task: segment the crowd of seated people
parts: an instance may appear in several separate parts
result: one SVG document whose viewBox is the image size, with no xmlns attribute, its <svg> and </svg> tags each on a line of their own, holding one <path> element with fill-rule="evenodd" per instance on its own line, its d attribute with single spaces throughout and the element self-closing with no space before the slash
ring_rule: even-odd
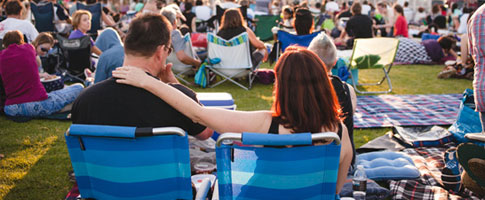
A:
<svg viewBox="0 0 485 200">
<path fill-rule="evenodd" d="M 255 132 L 273 134 L 289 134 L 303 132 L 318 132 L 331 131 L 337 133 L 342 141 L 337 186 L 337 194 L 342 187 L 351 164 L 355 158 L 355 149 L 353 139 L 353 116 L 356 106 L 356 96 L 353 88 L 329 72 L 337 61 L 336 42 L 350 49 L 354 39 L 381 36 L 399 37 L 400 42 L 395 61 L 405 63 L 443 63 L 448 60 L 456 59 L 457 55 L 454 48 L 457 41 L 454 36 L 443 36 L 436 40 L 427 40 L 420 43 L 409 38 L 406 11 L 400 4 L 391 5 L 381 2 L 375 7 L 367 2 L 339 5 L 331 0 L 320 6 L 336 26 L 334 30 L 325 30 L 313 39 L 308 48 L 291 46 L 277 59 L 274 69 L 276 79 L 273 93 L 274 101 L 271 110 L 246 112 L 207 108 L 200 105 L 191 97 L 181 93 L 193 94 L 193 91 L 172 87 L 164 81 L 161 74 L 149 73 L 142 68 L 129 65 L 138 63 L 139 59 L 167 70 L 159 73 L 171 73 L 169 65 L 165 65 L 165 59 L 172 51 L 181 62 L 198 68 L 203 60 L 185 55 L 185 40 L 181 32 L 184 27 L 188 29 L 187 33 L 197 32 L 196 20 L 200 18 L 207 20 L 207 9 L 213 9 L 201 0 L 195 2 L 187 1 L 180 6 L 157 1 L 137 2 L 131 9 L 139 14 L 134 20 L 142 28 L 150 29 L 136 19 L 149 20 L 150 16 L 156 20 L 162 20 L 169 36 L 163 35 L 163 44 L 155 45 L 152 52 L 143 51 L 144 38 L 136 38 L 136 28 L 129 29 L 126 38 L 130 42 L 138 44 L 137 51 L 127 53 L 124 34 L 115 28 L 104 28 L 95 40 L 91 39 L 91 53 L 99 55 L 94 74 L 94 89 L 107 85 L 126 84 L 145 89 L 165 102 L 196 124 L 198 133 L 205 133 L 198 139 L 206 139 L 211 131 L 204 132 L 206 127 L 221 132 Z M 72 103 L 85 87 L 79 84 L 74 84 L 52 92 L 47 93 L 39 79 L 50 77 L 41 71 L 42 63 L 39 58 L 48 54 L 55 45 L 55 38 L 49 33 L 38 33 L 31 22 L 21 19 L 22 6 L 18 0 L 8 0 L 4 7 L 7 18 L 0 23 L 0 35 L 5 50 L 0 51 L 0 75 L 6 95 L 4 112 L 10 116 L 42 117 L 69 110 L 66 106 Z M 217 36 L 227 40 L 246 32 L 248 36 L 251 50 L 251 60 L 254 66 L 264 60 L 268 53 L 266 46 L 248 25 L 240 9 L 241 5 L 233 1 L 227 1 L 219 4 L 225 10 L 217 30 Z M 315 27 L 315 16 L 308 4 L 285 5 L 280 9 L 281 4 L 271 0 L 268 10 L 272 13 L 282 12 L 281 27 L 273 29 L 273 35 L 280 29 L 299 36 L 312 34 L 321 27 Z M 66 22 L 73 24 L 68 39 L 73 39 L 89 36 L 92 24 L 92 12 L 84 10 L 75 10 Z M 112 9 L 110 5 L 104 5 L 103 14 L 107 27 L 116 25 L 112 16 L 121 13 L 122 8 Z M 439 24 L 442 14 L 436 10 L 435 6 L 426 23 Z M 337 31 L 334 43 L 330 33 Z M 77 113 L 88 112 L 78 108 Z M 18 63 L 17 59 L 22 59 L 26 62 Z M 33 85 L 33 87 L 21 87 L 25 85 Z M 418 21 L 422 21 L 423 17 L 418 17 Z M 462 27 L 462 23 L 454 27 Z M 111 75 L 118 79 L 110 79 Z M 62 7 L 56 9 L 68 9 Z"/>
</svg>

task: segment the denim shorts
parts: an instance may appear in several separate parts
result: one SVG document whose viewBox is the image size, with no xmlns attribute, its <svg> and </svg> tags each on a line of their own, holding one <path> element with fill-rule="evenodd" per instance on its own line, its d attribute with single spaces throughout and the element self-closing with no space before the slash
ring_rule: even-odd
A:
<svg viewBox="0 0 485 200">
<path fill-rule="evenodd" d="M 50 115 L 55 113 L 59 111 L 67 105 L 72 103 L 77 97 L 84 88 L 81 84 L 73 84 L 75 85 L 68 86 L 62 89 L 58 90 L 48 93 L 48 99 L 41 101 L 29 102 L 20 104 L 16 104 L 5 106 L 4 110 L 6 115 L 13 116 L 36 117 L 41 117 Z"/>
</svg>

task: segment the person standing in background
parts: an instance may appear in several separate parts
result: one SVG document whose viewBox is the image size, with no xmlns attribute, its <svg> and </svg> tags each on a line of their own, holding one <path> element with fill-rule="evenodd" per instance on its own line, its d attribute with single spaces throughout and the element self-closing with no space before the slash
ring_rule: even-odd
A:
<svg viewBox="0 0 485 200">
<path fill-rule="evenodd" d="M 476 105 L 476 111 L 479 112 L 480 118 L 482 125 L 482 133 L 465 134 L 467 138 L 478 140 L 485 141 L 485 5 L 481 5 L 475 12 L 470 19 L 468 25 L 468 30 L 469 46 L 470 52 L 475 63 L 474 71 L 475 70 L 473 83 L 475 103 Z"/>
</svg>

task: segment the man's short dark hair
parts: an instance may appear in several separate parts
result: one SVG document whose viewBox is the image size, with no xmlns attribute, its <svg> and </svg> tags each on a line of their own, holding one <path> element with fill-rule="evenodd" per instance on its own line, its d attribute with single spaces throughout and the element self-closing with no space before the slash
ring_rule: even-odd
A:
<svg viewBox="0 0 485 200">
<path fill-rule="evenodd" d="M 18 0 L 9 0 L 5 5 L 5 11 L 7 15 L 16 15 L 20 14 L 22 9 L 22 5 L 20 1 Z"/>
<path fill-rule="evenodd" d="M 156 52 L 158 46 L 162 45 L 169 46 L 170 44 L 170 36 L 172 27 L 168 20 L 160 14 L 147 13 L 135 18 L 130 24 L 130 26 L 126 36 L 124 46 L 125 54 L 133 55 L 137 56 L 150 57 Z"/>
<path fill-rule="evenodd" d="M 352 8 L 351 6 L 351 10 L 354 16 L 355 15 L 361 14 L 362 10 L 362 8 L 361 4 L 357 2 L 358 3 L 353 3 Z"/>
</svg>

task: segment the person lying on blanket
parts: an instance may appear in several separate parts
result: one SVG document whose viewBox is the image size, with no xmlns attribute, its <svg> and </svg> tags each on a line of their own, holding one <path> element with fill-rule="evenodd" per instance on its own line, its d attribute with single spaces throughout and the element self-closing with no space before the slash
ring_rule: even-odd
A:
<svg viewBox="0 0 485 200">
<path fill-rule="evenodd" d="M 248 132 L 278 134 L 287 134 L 307 132 L 315 133 L 331 131 L 337 133 L 341 139 L 342 146 L 340 156 L 336 193 L 339 193 L 346 179 L 348 170 L 352 159 L 352 149 L 346 126 L 342 122 L 342 112 L 337 97 L 325 68 L 325 64 L 312 52 L 301 47 L 289 46 L 275 66 L 276 78 L 273 95 L 275 100 L 271 111 L 236 111 L 203 107 L 167 84 L 159 81 L 147 75 L 143 70 L 132 67 L 125 67 L 119 68 L 113 72 L 113 76 L 117 78 L 117 82 L 143 88 L 156 95 L 192 120 L 213 129 L 219 133 L 232 132 Z"/>
</svg>

